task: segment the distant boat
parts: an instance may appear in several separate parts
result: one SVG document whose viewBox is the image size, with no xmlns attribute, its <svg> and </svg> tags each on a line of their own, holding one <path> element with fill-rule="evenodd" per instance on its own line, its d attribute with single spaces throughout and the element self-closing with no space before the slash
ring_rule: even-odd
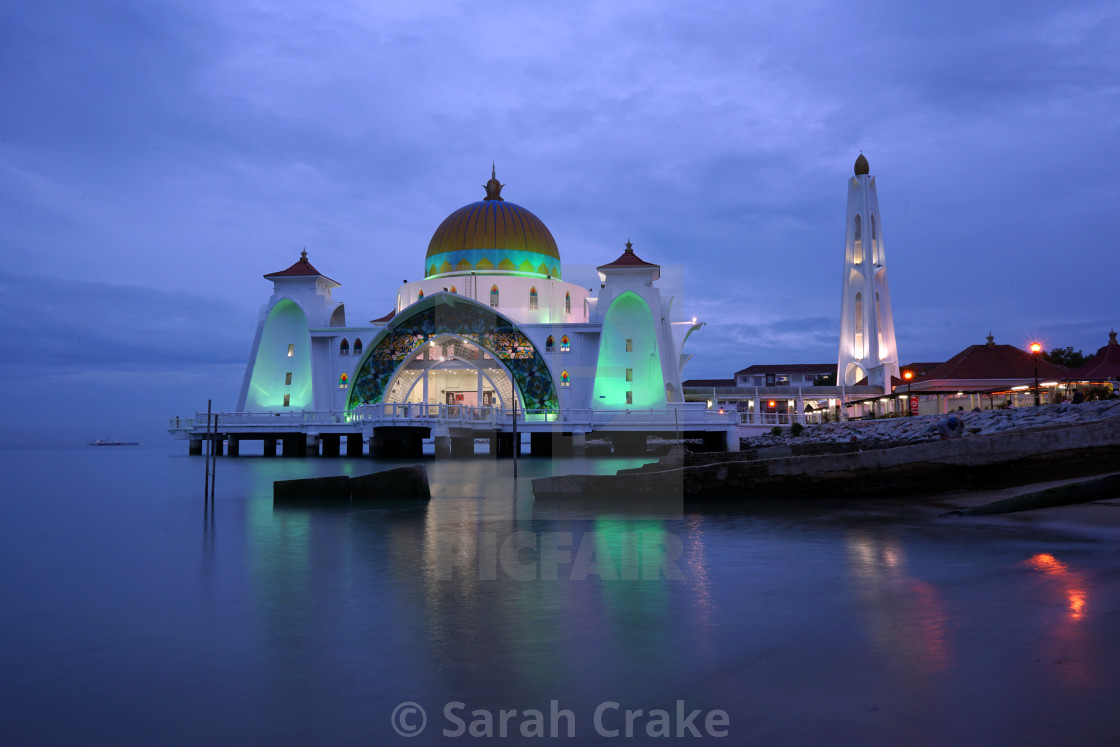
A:
<svg viewBox="0 0 1120 747">
<path fill-rule="evenodd" d="M 118 439 L 111 441 L 99 439 L 89 441 L 89 445 L 94 446 L 138 446 L 140 442 L 123 442 Z"/>
</svg>

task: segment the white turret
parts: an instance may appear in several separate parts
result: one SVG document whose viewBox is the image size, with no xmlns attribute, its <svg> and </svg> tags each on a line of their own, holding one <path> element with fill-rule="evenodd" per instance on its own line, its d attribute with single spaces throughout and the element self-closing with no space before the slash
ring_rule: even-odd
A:
<svg viewBox="0 0 1120 747">
<path fill-rule="evenodd" d="M 861 153 L 855 162 L 855 176 L 849 179 L 841 312 L 841 325 L 837 382 L 849 386 L 866 377 L 870 385 L 883 386 L 885 394 L 890 392 L 891 377 L 899 377 L 899 363 L 890 300 L 875 177 L 869 175 L 869 163 Z"/>
</svg>

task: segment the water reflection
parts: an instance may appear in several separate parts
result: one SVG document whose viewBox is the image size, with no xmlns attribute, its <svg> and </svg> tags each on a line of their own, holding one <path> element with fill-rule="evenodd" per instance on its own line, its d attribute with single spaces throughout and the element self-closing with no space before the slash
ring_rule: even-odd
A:
<svg viewBox="0 0 1120 747">
<path fill-rule="evenodd" d="M 921 688 L 928 684 L 931 676 L 945 669 L 951 661 L 952 651 L 947 635 L 948 615 L 936 587 L 907 574 L 905 549 L 894 535 L 880 535 L 864 530 L 848 532 L 846 545 L 849 568 L 869 635 L 875 648 L 889 668 L 909 688 Z"/>
<path fill-rule="evenodd" d="M 1041 575 L 1045 594 L 1053 600 L 1053 606 L 1062 609 L 1063 613 L 1047 625 L 1047 635 L 1042 637 L 1040 655 L 1043 660 L 1059 665 L 1057 669 L 1058 675 L 1065 682 L 1082 686 L 1091 686 L 1099 683 L 1102 673 L 1094 667 L 1091 637 L 1086 625 L 1089 613 L 1089 582 L 1086 574 L 1074 570 L 1050 553 L 1038 553 L 1025 560 L 1027 567 Z"/>
</svg>

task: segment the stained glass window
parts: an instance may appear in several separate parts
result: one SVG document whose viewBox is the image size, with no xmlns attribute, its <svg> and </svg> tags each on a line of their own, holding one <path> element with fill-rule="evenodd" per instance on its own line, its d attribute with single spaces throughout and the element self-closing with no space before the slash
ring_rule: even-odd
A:
<svg viewBox="0 0 1120 747">
<path fill-rule="evenodd" d="M 570 379 L 568 370 L 562 370 L 561 376 L 560 387 L 568 387 L 570 383 L 569 379 Z"/>
<path fill-rule="evenodd" d="M 570 293 L 565 293 L 565 312 L 569 314 L 571 313 L 571 300 Z"/>
<path fill-rule="evenodd" d="M 363 349 L 361 339 L 356 338 L 353 344 L 353 355 L 360 355 Z"/>
<path fill-rule="evenodd" d="M 534 310 L 538 309 L 538 294 L 536 288 L 532 287 L 529 294 L 529 309 Z"/>
<path fill-rule="evenodd" d="M 347 373 L 343 372 L 339 378 L 339 389 L 346 389 L 348 385 L 348 377 Z"/>
<path fill-rule="evenodd" d="M 496 284 L 491 287 L 490 293 L 490 306 L 496 308 L 498 307 L 499 303 L 499 292 Z"/>
<path fill-rule="evenodd" d="M 561 352 L 570 352 L 570 339 L 566 335 L 561 338 L 560 346 L 561 348 Z"/>
<path fill-rule="evenodd" d="M 348 341 L 344 338 L 340 344 L 339 350 L 339 354 L 344 356 L 349 354 L 349 345 Z"/>
<path fill-rule="evenodd" d="M 547 339 L 545 345 L 546 352 L 554 352 L 555 346 L 555 342 L 553 336 L 550 335 Z"/>
</svg>

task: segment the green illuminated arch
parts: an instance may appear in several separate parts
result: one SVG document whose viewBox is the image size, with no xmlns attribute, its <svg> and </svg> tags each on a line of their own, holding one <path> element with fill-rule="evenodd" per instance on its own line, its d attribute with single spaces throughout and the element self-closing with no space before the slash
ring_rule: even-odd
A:
<svg viewBox="0 0 1120 747">
<path fill-rule="evenodd" d="M 524 407 L 528 409 L 553 410 L 558 408 L 557 392 L 547 365 L 532 343 L 512 321 L 488 307 L 456 294 L 435 293 L 412 305 L 396 316 L 366 349 L 366 353 L 353 378 L 347 409 L 360 405 L 381 403 L 394 374 L 419 346 L 440 335 L 452 335 L 473 342 L 502 363 L 511 375 Z"/>
</svg>

